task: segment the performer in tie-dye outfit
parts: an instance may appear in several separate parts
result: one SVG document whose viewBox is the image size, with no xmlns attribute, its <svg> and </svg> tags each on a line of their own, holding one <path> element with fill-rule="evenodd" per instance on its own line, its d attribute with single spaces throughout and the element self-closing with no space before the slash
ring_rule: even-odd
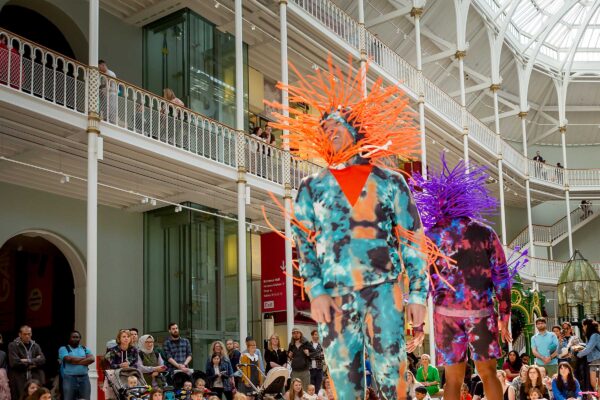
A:
<svg viewBox="0 0 600 400">
<path fill-rule="evenodd" d="M 301 181 L 294 207 L 294 234 L 299 255 L 300 273 L 305 280 L 311 303 L 312 316 L 317 322 L 337 400 L 365 399 L 364 347 L 370 357 L 373 377 L 385 399 L 404 399 L 406 395 L 405 373 L 406 367 L 406 352 L 404 338 L 404 302 L 403 287 L 400 277 L 404 269 L 409 279 L 407 316 L 417 328 L 423 325 L 428 287 L 426 254 L 422 254 L 420 245 L 425 238 L 420 219 L 407 184 L 401 175 L 386 167 L 381 160 L 393 154 L 407 158 L 417 152 L 419 137 L 411 115 L 407 111 L 407 101 L 397 87 L 383 88 L 378 81 L 364 98 L 361 93 L 362 73 L 353 78 L 351 71 L 346 75 L 329 62 L 329 71 L 317 71 L 315 76 L 300 79 L 299 87 L 279 85 L 290 92 L 290 101 L 308 104 L 318 113 L 298 114 L 290 118 L 279 115 L 279 123 L 272 125 L 281 129 L 289 129 L 290 146 L 296 155 L 303 158 L 320 158 L 328 167 Z"/>
<path fill-rule="evenodd" d="M 427 180 L 416 174 L 410 183 L 425 226 L 427 236 L 448 256 L 456 261 L 456 265 L 449 265 L 442 258 L 436 262 L 437 270 L 431 270 L 434 310 L 434 332 L 436 347 L 437 365 L 444 365 L 446 380 L 444 399 L 458 400 L 464 377 L 468 350 L 483 381 L 486 397 L 491 400 L 501 400 L 503 391 L 496 377 L 496 360 L 501 354 L 498 338 L 498 324 L 504 340 L 511 341 L 508 323 L 510 318 L 511 296 L 511 277 L 502 246 L 493 230 L 483 222 L 482 214 L 496 209 L 496 200 L 491 197 L 485 185 L 487 176 L 482 168 L 467 168 L 462 161 L 451 171 L 442 158 L 443 169 L 439 174 L 433 173 Z M 498 314 L 494 308 L 494 294 L 498 304 Z"/>
</svg>

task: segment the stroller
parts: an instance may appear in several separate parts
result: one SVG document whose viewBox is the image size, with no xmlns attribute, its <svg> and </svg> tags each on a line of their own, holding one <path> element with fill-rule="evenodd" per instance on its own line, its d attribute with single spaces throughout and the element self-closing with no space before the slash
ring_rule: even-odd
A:
<svg viewBox="0 0 600 400">
<path fill-rule="evenodd" d="M 256 387 L 244 373 L 240 367 L 245 366 L 257 367 L 254 365 L 238 364 L 236 368 L 238 370 L 235 375 L 243 377 L 247 380 L 254 391 L 248 395 L 254 396 L 255 400 L 263 400 L 265 395 L 271 395 L 278 399 L 283 399 L 282 393 L 286 383 L 290 376 L 290 373 L 288 369 L 284 367 L 276 367 L 271 369 L 265 376 L 260 369 L 258 369 L 259 373 L 264 376 L 264 381 L 261 387 Z"/>
<path fill-rule="evenodd" d="M 149 396 L 148 392 L 149 388 L 144 379 L 142 374 L 135 368 L 121 368 L 123 369 L 107 370 L 105 372 L 105 378 L 108 383 L 110 390 L 106 390 L 106 399 L 127 400 L 135 400 L 142 399 L 147 400 Z M 136 386 L 130 387 L 128 385 L 128 380 L 131 376 L 135 376 L 138 382 Z"/>
</svg>

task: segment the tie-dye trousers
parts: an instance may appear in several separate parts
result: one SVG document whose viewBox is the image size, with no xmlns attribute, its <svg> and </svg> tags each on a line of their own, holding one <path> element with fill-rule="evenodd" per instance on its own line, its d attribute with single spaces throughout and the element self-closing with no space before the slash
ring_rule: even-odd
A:
<svg viewBox="0 0 600 400">
<path fill-rule="evenodd" d="M 404 316 L 402 291 L 398 282 L 387 282 L 382 284 L 365 288 L 359 291 L 333 298 L 337 305 L 343 310 L 342 314 L 335 315 L 331 322 L 319 324 L 319 331 L 325 354 L 325 359 L 336 395 L 337 400 L 364 399 L 366 390 L 364 363 L 365 349 L 371 362 L 372 376 L 384 399 L 405 399 L 407 389 L 405 380 L 406 358 L 404 335 Z"/>
</svg>

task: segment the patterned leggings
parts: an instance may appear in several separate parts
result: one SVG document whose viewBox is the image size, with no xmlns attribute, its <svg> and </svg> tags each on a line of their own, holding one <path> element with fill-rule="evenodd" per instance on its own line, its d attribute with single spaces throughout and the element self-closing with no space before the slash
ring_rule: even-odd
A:
<svg viewBox="0 0 600 400">
<path fill-rule="evenodd" d="M 407 388 L 405 379 L 406 359 L 404 331 L 403 297 L 400 285 L 395 282 L 388 282 L 339 297 L 333 299 L 344 312 L 339 315 L 334 315 L 332 322 L 319 324 L 319 333 L 322 339 L 325 356 L 337 400 L 365 399 L 364 349 L 368 352 L 371 361 L 373 378 L 385 399 L 405 399 Z"/>
</svg>

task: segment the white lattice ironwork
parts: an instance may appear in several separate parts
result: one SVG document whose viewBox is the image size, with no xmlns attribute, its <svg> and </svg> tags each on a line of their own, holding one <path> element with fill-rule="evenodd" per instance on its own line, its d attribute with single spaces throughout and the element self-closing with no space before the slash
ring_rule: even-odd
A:
<svg viewBox="0 0 600 400">
<path fill-rule="evenodd" d="M 82 64 L 46 49 L 19 36 L 6 31 L 0 31 L 0 37 L 7 39 L 7 45 L 0 46 L 0 84 L 21 92 L 81 113 L 87 113 L 86 94 L 87 74 L 88 68 Z"/>
</svg>

